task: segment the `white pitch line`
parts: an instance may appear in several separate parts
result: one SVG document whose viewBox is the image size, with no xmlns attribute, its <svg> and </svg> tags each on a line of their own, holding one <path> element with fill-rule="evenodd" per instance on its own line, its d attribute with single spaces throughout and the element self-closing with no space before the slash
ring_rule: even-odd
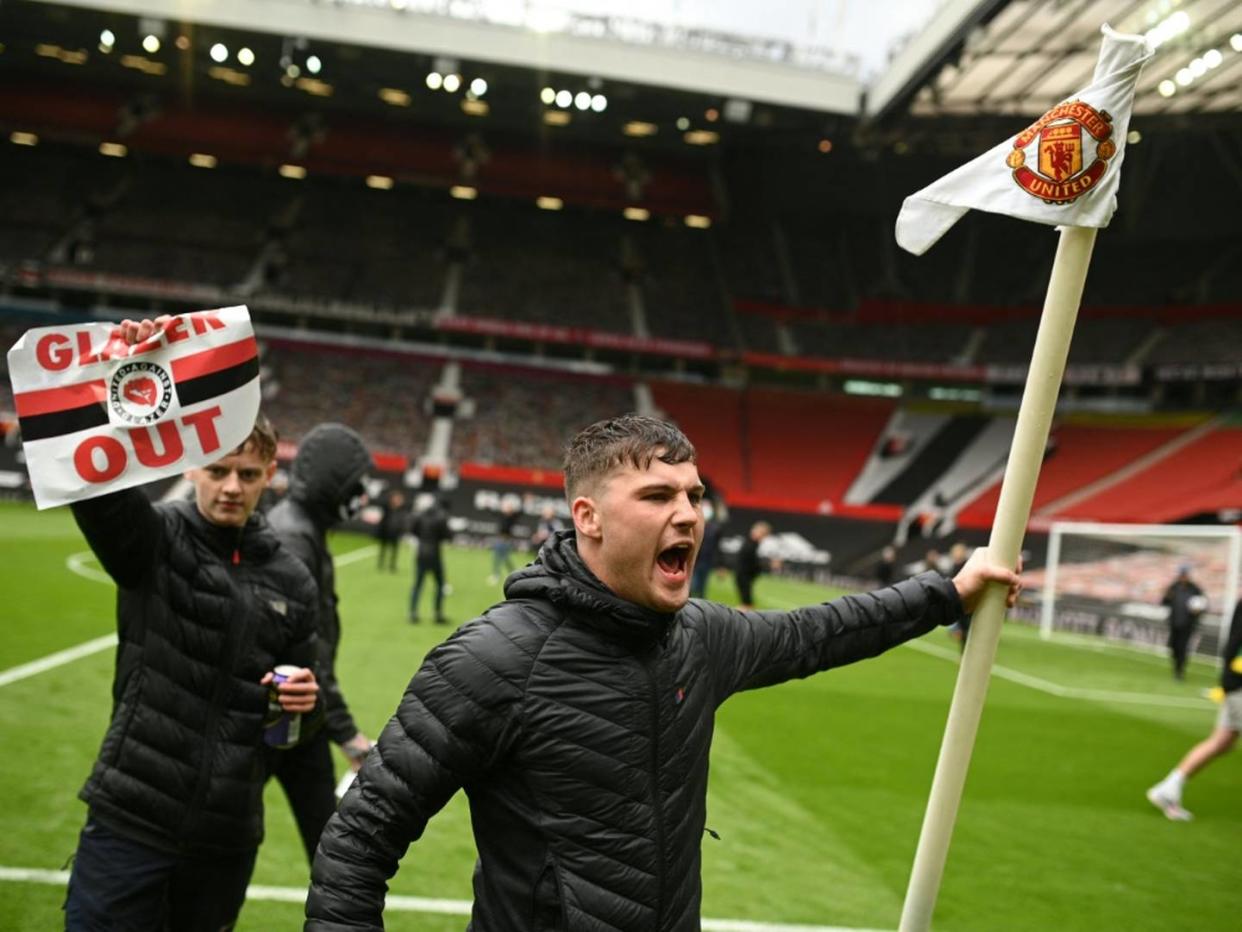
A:
<svg viewBox="0 0 1242 932">
<path fill-rule="evenodd" d="M 118 639 L 114 632 L 0 672 L 0 687 L 13 683 L 115 646 Z M 85 564 L 97 561 L 91 550 L 72 554 L 66 558 L 66 567 L 75 574 L 93 581 L 111 584 L 112 580 L 107 574 Z M 379 548 L 375 545 L 369 545 L 340 556 L 335 561 L 337 566 L 349 565 L 375 554 Z"/>
<path fill-rule="evenodd" d="M 1163 696 L 1141 693 L 1088 689 L 1066 686 L 995 663 L 992 668 L 993 675 L 1058 697 L 1105 702 L 1113 702 L 1204 710 L 1214 706 L 1209 700 L 1187 697 Z M 957 663 L 960 655 L 955 651 L 917 640 L 905 642 L 903 646 L 915 649 L 921 652 Z"/>
<path fill-rule="evenodd" d="M 885 932 L 885 930 L 813 925 L 759 922 L 755 921 L 705 918 L 700 926 L 706 932 Z M 402 895 L 387 895 L 384 911 L 424 913 L 467 916 L 471 914 L 472 902 L 467 900 L 439 899 Z M 69 871 L 26 868 L 0 867 L 0 882 L 33 883 L 65 887 L 69 878 Z M 308 892 L 305 888 L 252 885 L 247 888 L 247 900 L 304 904 Z"/>
<path fill-rule="evenodd" d="M 0 687 L 2 687 L 115 646 L 118 639 L 114 632 L 43 657 L 36 660 L 0 671 Z"/>
</svg>

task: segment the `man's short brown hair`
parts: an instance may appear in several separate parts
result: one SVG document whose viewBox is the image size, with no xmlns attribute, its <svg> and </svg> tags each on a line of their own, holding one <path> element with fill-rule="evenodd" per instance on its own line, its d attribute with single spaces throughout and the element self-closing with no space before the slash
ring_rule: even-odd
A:
<svg viewBox="0 0 1242 932">
<path fill-rule="evenodd" d="M 242 453 L 247 446 L 252 446 L 254 451 L 265 464 L 275 459 L 277 450 L 279 437 L 276 429 L 269 419 L 261 412 L 257 413 L 255 422 L 251 432 L 245 440 L 232 452 L 234 455 Z"/>
<path fill-rule="evenodd" d="M 575 435 L 567 446 L 564 459 L 564 473 L 566 496 L 570 503 L 586 489 L 618 467 L 627 464 L 642 470 L 647 469 L 655 458 L 669 465 L 698 461 L 695 448 L 681 430 L 671 423 L 634 413 L 595 422 Z"/>
</svg>

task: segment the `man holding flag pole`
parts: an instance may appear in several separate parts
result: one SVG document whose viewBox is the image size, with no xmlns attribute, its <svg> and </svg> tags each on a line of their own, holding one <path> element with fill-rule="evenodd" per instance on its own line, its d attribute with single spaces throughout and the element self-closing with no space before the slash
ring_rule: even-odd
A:
<svg viewBox="0 0 1242 932">
<path fill-rule="evenodd" d="M 1017 560 L 1055 407 L 1096 233 L 1113 215 L 1136 81 L 1153 49 L 1144 37 L 1119 34 L 1105 24 L 1103 44 L 1091 85 L 1055 107 L 1022 132 L 905 200 L 895 228 L 898 244 L 920 256 L 970 209 L 981 209 L 1060 227 L 1060 237 L 988 548 L 991 558 L 1000 565 L 1013 565 Z M 920 932 L 929 928 L 999 638 L 1006 597 L 1004 586 L 990 585 L 974 614 L 971 636 L 964 653 L 901 918 L 900 932 Z"/>
</svg>

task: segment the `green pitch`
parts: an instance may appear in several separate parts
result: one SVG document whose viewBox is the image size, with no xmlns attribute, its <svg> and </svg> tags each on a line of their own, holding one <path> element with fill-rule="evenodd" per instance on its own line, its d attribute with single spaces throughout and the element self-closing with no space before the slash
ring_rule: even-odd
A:
<svg viewBox="0 0 1242 932">
<path fill-rule="evenodd" d="M 1142 796 L 1212 724 L 1215 708 L 1197 698 L 1215 677 L 1211 667 L 1197 664 L 1184 684 L 1173 684 L 1164 661 L 1118 648 L 1040 641 L 1027 629 L 1010 625 L 1005 631 L 936 912 L 936 930 L 1230 930 L 1238 928 L 1237 886 L 1242 837 L 1242 757 L 1220 760 L 1191 783 L 1185 803 L 1198 817 L 1190 824 L 1169 823 Z M 873 929 L 895 929 L 956 673 L 956 645 L 945 632 L 933 632 L 914 647 L 902 647 L 882 658 L 803 681 L 736 697 L 721 709 L 713 755 L 708 824 L 721 838 L 704 838 L 704 917 Z M 59 928 L 61 887 L 13 878 L 12 869 L 61 870 L 73 850 L 86 808 L 75 798 L 93 760 L 109 711 L 112 650 L 104 650 L 0 687 L 0 930 Z M 4 671 L 112 632 L 113 589 L 88 575 L 98 567 L 89 559 L 66 563 L 86 549 L 66 508 L 40 514 L 26 506 L 0 504 L 0 589 L 3 593 L 0 680 Z M 411 559 L 406 548 L 398 575 L 378 573 L 368 539 L 342 535 L 334 540 L 338 555 L 358 554 L 337 571 L 345 633 L 337 668 L 356 718 L 371 736 L 378 734 L 426 652 L 447 633 L 444 628 L 406 623 Z M 459 795 L 411 850 L 391 887 L 396 895 L 468 900 L 473 851 L 466 807 Z M 268 790 L 268 832 L 253 883 L 277 888 L 305 888 L 307 869 L 293 823 L 276 784 Z M 488 586 L 489 553 L 454 549 L 448 555 L 449 617 L 460 623 L 501 597 L 498 587 Z M 242 915 L 242 930 L 300 930 L 300 905 L 268 899 L 249 901 Z M 829 594 L 809 584 L 763 577 L 756 596 L 767 607 L 791 607 Z M 463 916 L 390 910 L 388 929 L 434 932 L 464 929 Z M 712 597 L 733 600 L 731 581 L 713 579 Z"/>
</svg>

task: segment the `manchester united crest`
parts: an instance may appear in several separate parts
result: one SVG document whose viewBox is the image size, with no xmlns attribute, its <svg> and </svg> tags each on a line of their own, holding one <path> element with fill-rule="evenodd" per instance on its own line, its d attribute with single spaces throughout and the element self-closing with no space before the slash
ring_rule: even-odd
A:
<svg viewBox="0 0 1242 932">
<path fill-rule="evenodd" d="M 1099 111 L 1078 99 L 1056 106 L 1016 137 L 1006 161 L 1017 184 L 1028 193 L 1050 204 L 1070 204 L 1097 186 L 1117 150 L 1112 138 L 1113 129 L 1112 118 L 1107 111 Z"/>
</svg>

